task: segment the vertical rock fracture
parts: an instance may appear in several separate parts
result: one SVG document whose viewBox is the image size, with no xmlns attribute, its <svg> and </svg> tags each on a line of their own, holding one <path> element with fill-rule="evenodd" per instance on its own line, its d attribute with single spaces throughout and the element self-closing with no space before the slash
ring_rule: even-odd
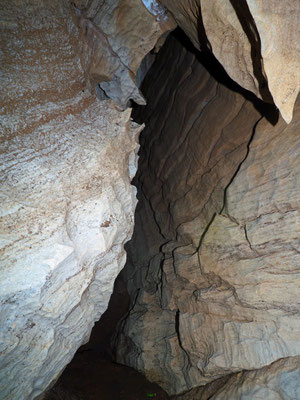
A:
<svg viewBox="0 0 300 400">
<path fill-rule="evenodd" d="M 300 106 L 298 94 L 300 85 L 299 26 L 300 1 L 205 0 L 2 0 L 0 5 L 1 87 L 1 254 L 0 277 L 0 398 L 4 400 L 32 400 L 38 398 L 57 378 L 80 346 L 88 340 L 94 323 L 106 309 L 116 277 L 126 262 L 125 243 L 132 239 L 127 245 L 127 260 L 124 275 L 131 302 L 129 311 L 118 327 L 114 339 L 116 360 L 135 368 L 160 385 L 171 395 L 180 394 L 181 398 L 245 399 L 250 397 L 299 399 L 300 318 L 299 314 Z M 138 137 L 144 126 L 137 173 Z M 168 35 L 178 24 L 194 44 L 179 29 Z M 137 192 L 139 200 L 134 220 Z"/>
</svg>

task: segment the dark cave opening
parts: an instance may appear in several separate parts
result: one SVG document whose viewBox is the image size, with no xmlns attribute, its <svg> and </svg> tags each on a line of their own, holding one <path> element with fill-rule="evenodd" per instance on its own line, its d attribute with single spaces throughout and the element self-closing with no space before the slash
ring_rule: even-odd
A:
<svg viewBox="0 0 300 400">
<path fill-rule="evenodd" d="M 217 81 L 229 89 L 242 95 L 246 99 L 251 102 L 261 115 L 274 125 L 278 122 L 279 116 L 279 111 L 270 98 L 268 102 L 266 102 L 257 98 L 253 93 L 245 89 L 233 80 L 229 76 L 220 62 L 215 57 L 211 51 L 205 46 L 203 52 L 196 49 L 188 37 L 181 28 L 177 27 L 168 37 L 172 37 L 180 43 L 189 53 L 194 55 L 197 60 L 214 78 Z M 133 102 L 132 105 L 133 109 L 133 113 L 132 115 L 134 120 L 139 123 L 145 123 L 144 117 L 148 113 L 144 111 L 147 106 L 141 106 Z M 141 86 L 142 92 L 146 94 L 151 83 L 149 81 L 146 76 Z M 153 69 L 159 69 L 160 58 L 156 62 L 154 61 Z"/>
<path fill-rule="evenodd" d="M 126 318 L 133 310 L 138 317 L 146 312 L 143 297 L 148 295 L 152 298 L 157 292 L 163 310 L 167 307 L 169 293 L 165 291 L 167 261 L 172 259 L 176 277 L 180 272 L 180 262 L 186 255 L 177 250 L 184 247 L 189 256 L 194 255 L 202 237 L 199 229 L 195 234 L 189 224 L 197 215 L 204 213 L 204 218 L 209 224 L 213 217 L 205 207 L 212 203 L 216 213 L 223 208 L 224 190 L 243 159 L 255 125 L 262 115 L 274 125 L 278 120 L 278 111 L 274 105 L 265 103 L 233 81 L 209 51 L 198 52 L 184 33 L 178 27 L 167 39 L 142 83 L 141 89 L 147 100 L 147 106 L 133 105 L 133 120 L 147 125 L 140 138 L 140 159 L 138 172 L 133 181 L 138 190 L 139 202 L 136 209 L 135 228 L 132 239 L 125 247 L 128 254 L 127 264 L 116 279 L 113 293 L 107 310 L 93 328 L 89 342 L 80 348 L 55 385 L 46 395 L 46 399 L 72 399 L 76 400 L 113 399 L 133 400 L 154 397 L 158 400 L 171 397 L 156 384 L 149 381 L 141 374 L 129 367 L 120 364 L 126 364 L 141 370 L 140 364 L 133 362 L 134 352 L 139 350 L 126 333 L 120 340 L 120 332 L 125 330 Z M 219 172 L 207 181 L 199 177 L 204 149 L 197 159 L 201 139 L 209 151 L 213 152 L 218 143 L 224 143 L 224 147 L 217 156 L 218 161 L 224 157 L 226 175 Z M 234 114 L 229 122 L 224 116 L 224 128 L 216 143 L 210 143 L 210 129 L 214 119 L 218 120 L 218 109 L 215 116 L 205 116 L 205 110 L 213 101 L 225 108 L 229 102 L 236 102 L 234 112 L 230 107 L 227 112 Z M 167 310 L 172 316 L 172 328 L 179 339 L 179 346 L 184 348 L 179 332 L 181 310 L 185 308 L 179 298 L 175 311 Z M 216 186 L 200 206 L 196 201 L 200 194 L 212 185 L 211 179 L 219 179 L 220 187 Z M 236 126 L 238 116 L 242 120 L 241 124 L 245 125 L 245 134 L 242 138 Z M 208 162 L 201 176 L 205 176 L 215 167 Z M 234 132 L 231 146 L 226 144 L 231 137 L 231 132 L 225 132 L 228 125 Z M 224 102 L 217 102 L 216 97 L 220 92 L 224 93 Z M 199 138 L 189 139 L 200 128 Z M 172 159 L 182 167 L 175 171 Z M 159 128 L 159 134 L 155 137 L 150 133 Z M 176 182 L 176 177 L 185 184 Z M 185 207 L 183 215 L 179 210 Z M 209 124 L 203 129 L 202 123 Z M 172 335 L 169 330 L 165 335 Z M 196 166 L 191 166 L 191 160 Z M 234 158 L 229 160 L 232 153 Z"/>
</svg>

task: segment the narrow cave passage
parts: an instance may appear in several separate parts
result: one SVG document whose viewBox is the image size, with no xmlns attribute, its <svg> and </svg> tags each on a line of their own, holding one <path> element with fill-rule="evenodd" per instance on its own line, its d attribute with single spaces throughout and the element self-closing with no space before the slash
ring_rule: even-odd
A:
<svg viewBox="0 0 300 400">
<path fill-rule="evenodd" d="M 258 121 L 264 116 L 274 125 L 278 119 L 278 113 L 273 106 L 259 101 L 256 97 L 233 82 L 211 54 L 197 52 L 182 31 L 178 29 L 169 36 L 143 82 L 142 91 L 147 100 L 147 106 L 134 106 L 132 117 L 136 122 L 147 124 L 140 138 L 140 158 L 138 172 L 133 182 L 137 188 L 139 202 L 136 210 L 134 235 L 127 245 L 127 263 L 115 282 L 115 288 L 108 308 L 94 328 L 89 342 L 80 348 L 53 388 L 46 394 L 46 399 L 108 399 L 166 399 L 195 387 L 207 384 L 208 380 L 202 379 L 201 374 L 209 364 L 211 349 L 203 349 L 199 343 L 201 357 L 193 347 L 198 339 L 187 340 L 194 335 L 188 328 L 194 323 L 202 336 L 206 336 L 206 328 L 192 315 L 203 316 L 202 303 L 198 301 L 204 292 L 218 297 L 222 292 L 226 298 L 232 296 L 233 287 L 212 273 L 204 273 L 199 256 L 199 249 L 208 228 L 216 215 L 226 208 L 225 191 L 245 159 Z M 213 371 L 213 382 L 219 382 L 204 389 L 211 395 L 227 379 L 218 381 L 222 371 Z M 131 368 L 137 369 L 145 374 L 148 379 Z"/>
</svg>

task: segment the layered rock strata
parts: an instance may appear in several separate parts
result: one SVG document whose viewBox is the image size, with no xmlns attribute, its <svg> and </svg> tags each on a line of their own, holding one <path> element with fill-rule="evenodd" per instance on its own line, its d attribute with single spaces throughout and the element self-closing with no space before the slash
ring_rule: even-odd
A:
<svg viewBox="0 0 300 400">
<path fill-rule="evenodd" d="M 187 51 L 176 38 L 171 37 L 163 48 L 145 81 L 143 88 L 149 104 L 136 113 L 137 121 L 146 121 L 146 127 L 141 136 L 142 149 L 136 181 L 139 195 L 134 236 L 128 247 L 129 254 L 126 272 L 132 303 L 128 317 L 122 322 L 116 342 L 117 360 L 144 372 L 149 379 L 157 382 L 171 394 L 176 394 L 238 371 L 262 368 L 280 359 L 298 355 L 300 350 L 299 333 L 300 326 L 299 311 L 299 156 L 300 107 L 298 102 L 294 119 L 289 126 L 281 119 L 276 123 L 271 114 L 264 119 L 257 110 L 261 104 L 247 100 L 247 92 L 237 92 L 234 84 L 217 72 L 211 59 L 206 61 L 214 75 L 219 77 L 220 83 L 200 64 L 206 60 Z M 163 67 L 172 55 L 173 64 L 167 71 Z"/>
<path fill-rule="evenodd" d="M 274 100 L 286 121 L 291 120 L 293 106 L 299 87 L 299 62 L 296 32 L 299 2 L 291 1 L 283 7 L 278 0 L 271 0 L 267 6 L 251 1 L 194 2 L 162 1 L 166 8 L 154 0 L 111 0 L 41 1 L 3 0 L 1 4 L 1 27 L 2 87 L 1 114 L 2 140 L 2 260 L 0 274 L 1 327 L 0 396 L 4 399 L 31 399 L 39 395 L 61 371 L 88 336 L 94 322 L 106 308 L 114 279 L 126 259 L 123 246 L 131 235 L 136 195 L 129 182 L 136 172 L 137 135 L 141 129 L 130 120 L 130 111 L 116 112 L 126 108 L 131 100 L 144 105 L 145 100 L 138 87 L 153 60 L 147 53 L 154 47 L 159 48 L 175 25 L 169 9 L 197 46 L 211 49 L 230 75 L 240 84 L 266 100 Z M 133 301 L 131 312 L 118 339 L 118 359 L 136 367 L 174 394 L 241 369 L 262 367 L 280 358 L 297 354 L 298 304 L 296 295 L 298 203 L 297 115 L 288 129 L 282 120 L 274 127 L 264 120 L 258 126 L 257 140 L 248 145 L 260 116 L 254 106 L 241 95 L 212 78 L 194 56 L 172 39 L 160 57 L 162 64 L 148 80 L 149 116 L 142 144 L 146 150 L 137 180 L 141 192 L 135 237 L 129 246 L 128 285 Z M 231 184 L 232 179 L 246 156 L 246 161 Z M 94 95 L 103 100 L 114 99 L 100 104 Z M 248 279 L 238 271 L 245 269 Z"/>
<path fill-rule="evenodd" d="M 136 202 L 135 190 L 129 183 L 135 173 L 138 135 L 141 128 L 130 120 L 131 110 L 118 112 L 111 101 L 101 103 L 86 90 L 86 78 L 91 73 L 83 68 L 89 59 L 82 60 L 81 45 L 81 32 L 74 22 L 76 9 L 65 1 L 12 1 L 1 1 L 1 98 L 2 163 L 1 172 L 1 258 L 0 283 L 0 399 L 33 399 L 43 391 L 71 359 L 79 346 L 87 340 L 94 323 L 106 309 L 115 278 L 125 262 L 124 243 L 130 238 L 133 227 L 133 214 Z M 136 64 L 142 60 L 149 48 L 145 45 L 135 57 Z M 156 19 L 142 6 L 151 21 Z M 154 42 L 156 37 L 152 32 Z"/>
<path fill-rule="evenodd" d="M 222 64 L 229 75 L 243 87 L 251 91 L 264 100 L 269 102 L 273 100 L 288 124 L 292 119 L 294 105 L 300 89 L 300 36 L 299 31 L 300 5 L 299 1 L 295 0 L 283 3 L 279 0 L 270 0 L 262 2 L 254 0 L 213 0 L 209 1 L 201 0 L 161 0 L 162 4 L 166 6 L 197 48 L 210 49 Z"/>
<path fill-rule="evenodd" d="M 218 400 L 239 399 L 244 400 L 249 399 L 268 399 L 272 400 L 291 399 L 295 400 L 300 398 L 300 388 L 299 384 L 300 378 L 300 356 L 279 360 L 266 367 L 259 370 L 245 371 L 222 378 L 210 384 L 200 388 L 193 389 L 184 395 L 173 397 L 179 400 Z"/>
</svg>

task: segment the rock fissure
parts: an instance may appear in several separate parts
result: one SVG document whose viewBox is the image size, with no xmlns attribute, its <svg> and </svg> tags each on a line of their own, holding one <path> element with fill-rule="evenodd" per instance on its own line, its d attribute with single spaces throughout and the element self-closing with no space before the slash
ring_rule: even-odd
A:
<svg viewBox="0 0 300 400">
<path fill-rule="evenodd" d="M 162 0 L 158 1 L 124 0 L 50 0 L 28 2 L 3 0 L 0 9 L 3 98 L 0 107 L 4 146 L 1 185 L 1 241 L 3 256 L 0 271 L 0 397 L 4 400 L 31 400 L 40 398 L 61 372 L 80 346 L 84 345 L 73 360 L 76 372 L 69 366 L 52 392 L 59 398 L 92 399 L 99 394 L 99 374 L 103 374 L 112 359 L 105 381 L 111 390 L 100 395 L 105 399 L 135 396 L 116 381 L 122 376 L 120 364 L 131 366 L 162 387 L 148 392 L 159 396 L 192 399 L 300 398 L 298 386 L 300 377 L 299 222 L 300 212 L 299 149 L 300 114 L 299 99 L 299 49 L 296 30 L 300 10 L 298 1 L 292 0 L 283 6 L 279 0 L 249 1 Z M 99 329 L 85 346 L 93 326 L 102 314 Z M 61 390 L 72 374 L 74 387 L 68 392 Z M 147 382 L 135 398 L 145 398 Z M 99 331 L 102 342 L 95 344 Z"/>
<path fill-rule="evenodd" d="M 247 158 L 250 150 L 251 143 L 253 140 L 255 133 L 256 128 L 258 124 L 262 119 L 264 117 L 260 117 L 256 122 L 254 125 L 253 129 L 252 134 L 249 141 L 248 140 L 247 149 L 244 159 L 241 162 L 238 167 L 227 186 L 224 191 L 224 201 L 222 209 L 220 213 L 220 214 L 224 212 L 224 210 L 226 210 L 225 212 L 228 214 L 226 208 L 226 197 L 227 191 L 233 181 L 239 172 L 243 164 Z M 234 217 L 230 216 L 231 219 L 234 219 L 232 218 Z"/>
<path fill-rule="evenodd" d="M 276 240 L 260 243 L 253 239 L 255 223 L 260 221 L 245 210 L 242 219 L 238 213 L 239 205 L 232 206 L 233 193 L 237 179 L 245 173 L 256 149 L 257 131 L 265 121 L 242 95 L 237 95 L 229 104 L 234 108 L 214 117 L 214 125 L 207 125 L 212 106 L 220 103 L 220 99 L 230 93 L 230 89 L 225 93 L 222 83 L 215 85 L 218 89 L 209 102 L 201 103 L 199 113 L 190 126 L 187 133 L 175 128 L 182 125 L 175 120 L 182 118 L 188 127 L 189 115 L 186 107 L 179 115 L 177 106 L 180 96 L 187 91 L 184 86 L 189 84 L 189 79 L 172 83 L 175 87 L 169 101 L 168 114 L 156 116 L 155 110 L 159 113 L 159 100 L 152 103 L 151 97 L 156 93 L 150 72 L 143 87 L 148 103 L 145 109 L 137 109 L 134 116 L 138 122 L 146 121 L 146 127 L 141 138 L 142 148 L 147 149 L 140 156 L 137 182 L 143 189 L 143 202 L 150 202 L 152 211 L 164 237 L 162 244 L 156 245 L 157 239 L 143 231 L 150 246 L 145 251 L 155 252 L 155 247 L 161 251 L 162 280 L 158 291 L 151 292 L 151 297 L 142 320 L 139 320 L 140 334 L 130 334 L 130 326 L 135 324 L 134 314 L 127 314 L 126 328 L 118 340 L 129 340 L 144 349 L 141 360 L 131 359 L 130 353 L 124 354 L 121 346 L 117 343 L 117 361 L 136 366 L 151 379 L 154 369 L 160 377 L 159 382 L 171 394 L 184 392 L 197 385 L 204 385 L 218 380 L 220 376 L 265 366 L 288 354 L 294 356 L 292 346 L 285 341 L 280 318 L 291 314 L 291 307 L 260 296 L 261 288 L 273 284 L 272 280 L 267 279 L 264 271 L 273 268 L 274 262 L 261 269 L 265 257 L 274 255 Z M 159 315 L 165 319 L 164 328 L 149 332 L 143 328 Z M 172 325 L 168 311 L 175 313 L 174 329 L 177 333 L 177 346 L 171 341 L 172 336 L 165 333 L 163 329 L 171 329 Z M 174 39 L 168 39 L 160 57 L 166 57 L 168 53 L 167 46 L 172 46 L 172 54 L 174 58 L 176 44 Z M 143 244 L 134 232 L 130 252 Z M 147 343 L 156 343 L 148 353 L 139 336 Z M 177 349 L 185 353 L 183 358 L 171 356 Z M 135 262 L 127 264 L 125 271 L 135 270 Z M 159 354 L 170 351 L 169 346 L 173 349 L 171 354 L 160 358 Z M 288 175 L 279 173 L 277 179 L 289 179 Z M 146 268 L 150 277 L 153 264 L 149 263 Z M 195 131 L 203 142 L 192 139 Z M 246 131 L 244 121 L 249 121 L 249 114 L 252 119 Z M 255 346 L 266 346 L 266 350 L 256 351 Z M 223 174 L 225 161 L 228 165 L 228 174 Z M 172 71 L 169 75 L 171 83 L 176 75 Z M 185 158 L 178 154 L 180 149 L 185 150 Z M 206 136 L 202 126 L 211 128 Z M 199 70 L 191 68 L 195 78 Z M 271 213 L 261 218 L 271 218 L 275 216 Z M 259 223 L 260 229 L 269 225 Z M 274 177 L 268 178 L 268 183 L 274 181 Z M 234 129 L 238 132 L 232 140 Z M 142 284 L 141 293 L 147 289 Z M 239 271 L 240 263 L 245 272 Z M 134 230 L 140 231 L 138 223 Z M 259 279 L 254 274 L 263 274 Z M 132 286 L 128 282 L 129 294 Z M 221 124 L 215 130 L 216 122 Z M 147 79 L 152 83 L 147 87 Z M 186 365 L 185 356 L 190 361 Z M 278 134 L 274 128 L 274 137 Z M 262 245 L 266 249 L 261 253 Z M 184 322 L 179 322 L 184 315 Z M 157 309 L 157 301 L 161 308 Z M 235 367 L 228 367 L 234 363 Z"/>
</svg>

